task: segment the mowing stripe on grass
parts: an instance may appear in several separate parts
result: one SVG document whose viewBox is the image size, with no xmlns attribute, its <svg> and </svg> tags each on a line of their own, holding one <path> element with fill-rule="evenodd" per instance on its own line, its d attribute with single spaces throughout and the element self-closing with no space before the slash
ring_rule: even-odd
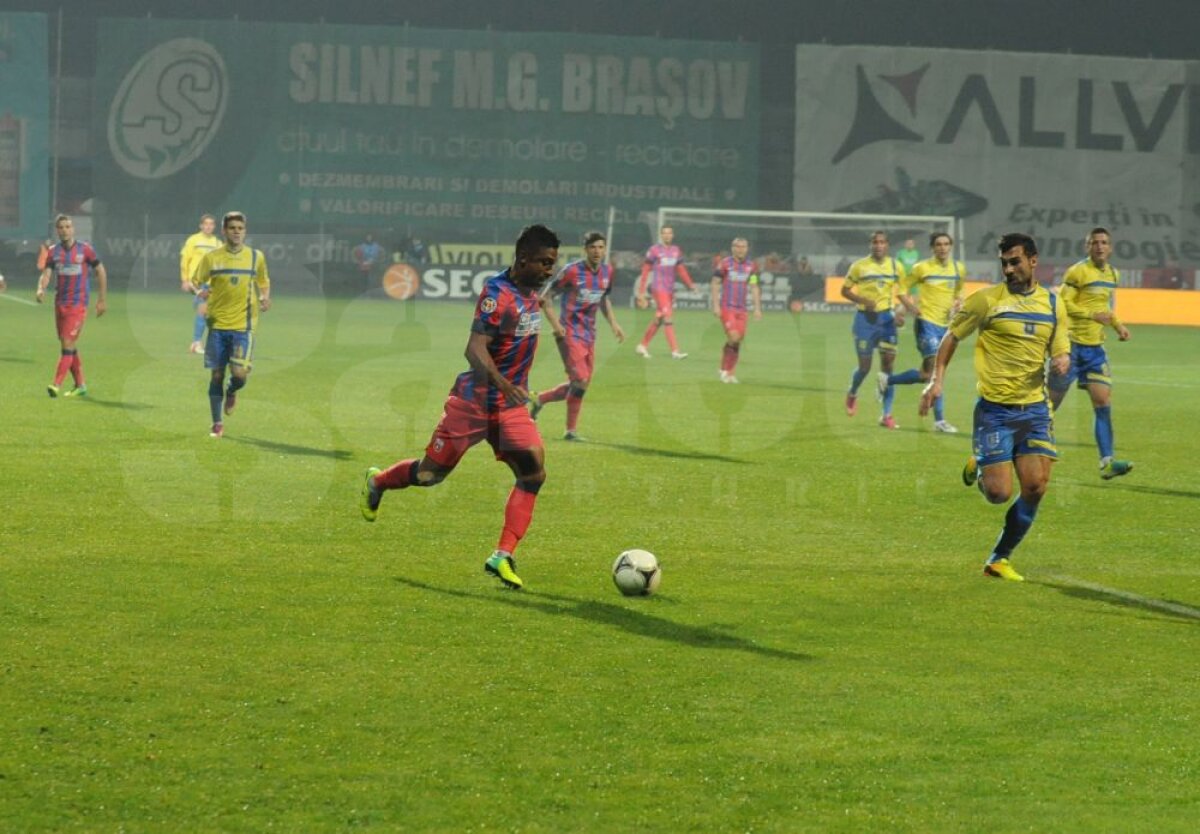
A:
<svg viewBox="0 0 1200 834">
<path fill-rule="evenodd" d="M 5 293 L 0 293 L 0 300 L 6 300 L 31 306 L 37 306 L 36 302 L 31 301 L 3 292 Z"/>
<path fill-rule="evenodd" d="M 1124 601 L 1136 606 L 1161 611 L 1183 617 L 1200 620 L 1200 609 L 1179 603 L 1143 596 L 1135 593 L 1109 587 L 1064 575 L 1052 574 L 1045 577 L 1047 581 L 1090 591 Z"/>
</svg>

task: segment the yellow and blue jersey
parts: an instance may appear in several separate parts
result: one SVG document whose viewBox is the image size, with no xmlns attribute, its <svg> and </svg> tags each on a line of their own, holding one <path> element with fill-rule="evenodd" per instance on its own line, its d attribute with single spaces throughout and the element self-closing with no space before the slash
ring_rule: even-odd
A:
<svg viewBox="0 0 1200 834">
<path fill-rule="evenodd" d="M 261 251 L 245 246 L 233 253 L 225 246 L 204 255 L 190 281 L 197 289 L 205 284 L 210 286 L 208 301 L 208 320 L 210 329 L 253 331 L 257 323 L 260 297 L 269 290 L 270 283 L 265 259 Z"/>
<path fill-rule="evenodd" d="M 1095 313 L 1114 312 L 1111 326 L 1119 328 L 1120 324 L 1115 314 L 1115 292 L 1119 282 L 1119 273 L 1110 263 L 1101 268 L 1095 265 L 1089 258 L 1072 265 L 1065 274 L 1060 294 L 1070 322 L 1069 335 L 1071 342 L 1083 345 L 1101 345 L 1105 339 L 1105 325 L 1091 318 Z"/>
<path fill-rule="evenodd" d="M 215 235 L 206 235 L 201 232 L 197 232 L 188 237 L 180 251 L 180 274 L 181 280 L 190 282 L 204 255 L 222 246 L 223 242 L 221 238 Z"/>
<path fill-rule="evenodd" d="M 994 403 L 1022 405 L 1045 400 L 1045 357 L 1069 354 L 1068 322 L 1065 307 L 1055 295 L 1037 284 L 1025 294 L 1011 293 L 1005 283 L 996 286 L 979 291 L 968 297 L 950 324 L 950 330 L 960 342 L 978 329 L 974 360 L 979 396 Z"/>
<path fill-rule="evenodd" d="M 853 263 L 847 273 L 844 284 L 866 300 L 866 305 L 857 305 L 860 311 L 869 312 L 882 312 L 891 310 L 893 303 L 893 291 L 897 284 L 904 280 L 905 272 L 902 264 L 895 257 L 888 257 L 881 263 L 868 256 Z"/>
<path fill-rule="evenodd" d="M 952 260 L 943 266 L 936 258 L 930 258 L 917 263 L 902 283 L 903 291 L 909 295 L 915 287 L 919 292 L 919 318 L 942 327 L 948 326 L 954 301 L 963 297 L 965 267 L 962 262 Z"/>
</svg>

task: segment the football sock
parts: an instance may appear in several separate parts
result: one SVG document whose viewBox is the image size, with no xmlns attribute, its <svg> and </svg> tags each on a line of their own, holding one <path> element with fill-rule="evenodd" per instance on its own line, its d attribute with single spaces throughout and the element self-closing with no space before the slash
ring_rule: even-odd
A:
<svg viewBox="0 0 1200 834">
<path fill-rule="evenodd" d="M 206 325 L 206 321 L 205 316 L 198 314 L 194 318 L 193 335 L 193 341 L 201 341 Z"/>
<path fill-rule="evenodd" d="M 740 343 L 737 344 L 727 345 L 725 349 L 729 351 L 728 370 L 731 374 L 734 370 L 740 357 Z"/>
<path fill-rule="evenodd" d="M 228 387 L 228 393 L 232 394 L 237 392 L 246 385 L 246 378 L 237 376 L 231 374 Z"/>
<path fill-rule="evenodd" d="M 567 398 L 570 387 L 569 382 L 564 382 L 555 387 L 542 392 L 537 399 L 538 404 L 543 405 L 549 402 L 560 401 Z"/>
<path fill-rule="evenodd" d="M 891 414 L 895 396 L 895 387 L 889 384 L 884 395 L 882 402 L 883 415 Z"/>
<path fill-rule="evenodd" d="M 898 374 L 890 374 L 888 378 L 889 385 L 905 385 L 919 383 L 921 380 L 920 372 L 916 369 L 910 369 Z"/>
<path fill-rule="evenodd" d="M 77 351 L 75 350 L 70 367 L 71 374 L 76 387 L 83 387 L 85 383 L 82 371 L 81 359 Z"/>
<path fill-rule="evenodd" d="M 1026 501 L 1023 497 L 1018 497 L 1010 507 L 1006 515 L 1004 527 L 1000 536 L 997 541 L 989 562 L 1009 557 L 1012 552 L 1022 540 L 1032 525 L 1037 512 L 1037 505 Z"/>
<path fill-rule="evenodd" d="M 222 422 L 221 415 L 223 399 L 222 385 L 222 381 L 217 379 L 210 379 L 209 391 L 210 407 L 214 423 Z"/>
<path fill-rule="evenodd" d="M 67 373 L 73 363 L 76 352 L 75 350 L 62 349 L 54 377 L 54 385 L 57 386 L 61 384 Z"/>
<path fill-rule="evenodd" d="M 721 364 L 721 371 L 726 372 L 730 371 L 732 367 L 732 362 L 731 347 L 728 343 L 723 346 Z"/>
<path fill-rule="evenodd" d="M 506 504 L 504 526 L 496 549 L 512 554 L 516 547 L 527 531 L 531 520 L 538 491 L 542 484 L 528 485 L 517 482 L 511 491 Z"/>
<path fill-rule="evenodd" d="M 675 334 L 673 323 L 668 322 L 663 325 L 667 341 L 671 351 L 674 352 L 678 352 L 678 343 Z"/>
<path fill-rule="evenodd" d="M 647 347 L 656 334 L 659 327 L 659 320 L 656 316 L 652 321 L 648 327 L 641 341 L 642 347 Z"/>
<path fill-rule="evenodd" d="M 577 426 L 578 418 L 581 408 L 583 398 L 586 392 L 586 388 L 580 388 L 572 385 L 566 397 L 567 416 L 566 421 L 566 429 L 569 431 L 575 431 Z"/>
<path fill-rule="evenodd" d="M 868 373 L 869 372 L 857 368 L 853 373 L 850 386 L 849 393 L 853 394 L 857 394 L 858 390 Z"/>
<path fill-rule="evenodd" d="M 398 462 L 375 476 L 374 481 L 375 486 L 382 490 L 400 489 L 421 485 L 417 478 L 419 459 L 406 459 Z"/>
<path fill-rule="evenodd" d="M 940 422 L 944 420 L 944 399 L 943 395 L 939 395 L 934 402 L 934 412 L 935 420 Z"/>
<path fill-rule="evenodd" d="M 1114 438 L 1111 414 L 1111 406 L 1102 406 L 1094 409 L 1094 428 L 1095 438 L 1101 458 L 1111 458 L 1114 454 Z"/>
</svg>

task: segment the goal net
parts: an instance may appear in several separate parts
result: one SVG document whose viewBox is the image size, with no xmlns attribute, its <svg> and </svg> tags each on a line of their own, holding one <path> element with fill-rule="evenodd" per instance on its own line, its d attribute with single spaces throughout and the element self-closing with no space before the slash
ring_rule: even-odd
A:
<svg viewBox="0 0 1200 834">
<path fill-rule="evenodd" d="M 729 253 L 733 238 L 745 238 L 749 244 L 749 256 L 758 262 L 764 309 L 782 309 L 790 303 L 824 301 L 825 278 L 843 276 L 851 263 L 869 254 L 869 237 L 876 230 L 888 233 L 891 254 L 897 257 L 910 239 L 921 260 L 932 256 L 928 240 L 933 232 L 948 232 L 955 241 L 955 257 L 961 259 L 962 221 L 954 217 L 707 209 L 662 207 L 658 211 L 649 235 L 656 242 L 661 228 L 669 226 L 690 270 L 704 288 L 718 259 Z M 687 292 L 676 295 L 679 306 L 698 306 L 707 299 L 707 288 L 693 300 Z"/>
</svg>

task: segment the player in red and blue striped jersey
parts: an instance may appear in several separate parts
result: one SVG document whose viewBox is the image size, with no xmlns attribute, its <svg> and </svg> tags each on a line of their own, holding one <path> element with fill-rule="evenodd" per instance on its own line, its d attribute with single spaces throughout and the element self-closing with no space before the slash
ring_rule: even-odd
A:
<svg viewBox="0 0 1200 834">
<path fill-rule="evenodd" d="M 94 271 L 97 283 L 96 316 L 103 316 L 106 311 L 107 280 L 106 271 L 91 243 L 76 240 L 71 217 L 59 214 L 55 220 L 55 227 L 60 241 L 48 250 L 44 269 L 39 279 L 36 295 L 37 303 L 42 303 L 52 274 L 56 279 L 55 306 L 56 327 L 61 347 L 60 357 L 53 381 L 46 389 L 50 397 L 59 397 L 61 384 L 69 370 L 76 386 L 65 396 L 82 396 L 87 394 L 77 343 L 87 315 L 91 286 L 91 277 Z"/>
<path fill-rule="evenodd" d="M 384 471 L 371 466 L 366 472 L 360 507 L 365 519 L 374 522 L 384 490 L 433 486 L 447 478 L 470 447 L 486 438 L 497 458 L 507 464 L 517 479 L 506 503 L 504 523 L 496 550 L 485 562 L 485 571 L 498 577 L 506 587 L 517 589 L 524 585 L 516 573 L 513 552 L 529 527 L 537 495 L 545 479 L 543 443 L 525 405 L 529 399 L 527 381 L 537 344 L 540 321 L 539 289 L 552 277 L 560 243 L 556 233 L 541 224 L 524 228 L 517 241 L 513 266 L 487 279 L 478 300 L 465 354 L 470 368 L 455 379 L 441 418 L 421 459 L 403 459 Z"/>
<path fill-rule="evenodd" d="M 748 258 L 748 240 L 738 237 L 731 242 L 731 255 L 721 258 L 717 263 L 711 283 L 711 309 L 721 322 L 726 334 L 726 343 L 723 348 L 719 377 L 723 383 L 738 384 L 734 371 L 740 356 L 740 347 L 745 335 L 748 316 L 748 301 L 753 300 L 754 320 L 761 320 L 761 290 L 756 262 Z"/>
<path fill-rule="evenodd" d="M 548 287 L 544 295 L 548 302 L 543 309 L 554 335 L 568 376 L 568 381 L 538 395 L 530 411 L 534 421 L 545 404 L 566 399 L 567 408 L 565 440 L 578 440 L 577 425 L 583 397 L 587 390 L 594 371 L 597 310 L 602 312 L 618 342 L 623 342 L 625 334 L 616 320 L 609 297 L 613 280 L 613 269 L 605 260 L 607 241 L 602 233 L 594 231 L 584 236 L 585 258 L 568 265 L 557 280 Z M 555 296 L 561 296 L 561 311 L 556 314 L 552 303 Z"/>
<path fill-rule="evenodd" d="M 672 358 L 683 359 L 688 355 L 679 349 L 673 325 L 673 306 L 676 276 L 694 291 L 695 285 L 684 263 L 681 248 L 673 244 L 674 234 L 672 226 L 664 226 L 660 231 L 660 240 L 647 251 L 636 295 L 638 307 L 643 308 L 648 307 L 647 292 L 652 294 L 656 309 L 655 316 L 635 350 L 641 357 L 650 358 L 648 347 L 661 325 L 671 350 Z"/>
</svg>

